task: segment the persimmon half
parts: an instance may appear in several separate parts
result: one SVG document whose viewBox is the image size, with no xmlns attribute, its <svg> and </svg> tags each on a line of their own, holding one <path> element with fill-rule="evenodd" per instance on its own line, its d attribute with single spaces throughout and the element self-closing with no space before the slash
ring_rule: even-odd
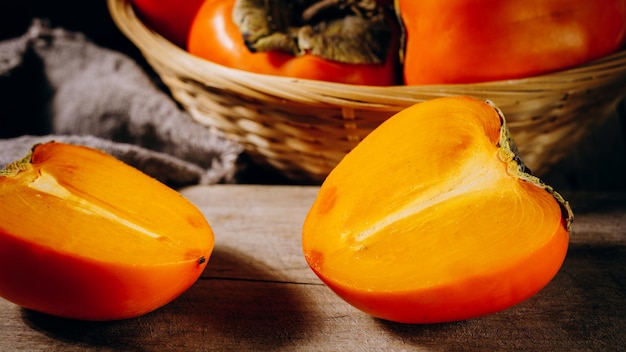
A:
<svg viewBox="0 0 626 352">
<path fill-rule="evenodd" d="M 7 166 L 0 174 L 0 296 L 22 307 L 56 316 L 85 320 L 114 320 L 141 316 L 170 302 L 195 283 L 206 266 L 214 245 L 214 233 L 202 213 L 191 203 L 174 190 L 134 168 L 103 152 L 91 148 L 54 142 L 35 145 L 28 156 Z"/>
<path fill-rule="evenodd" d="M 402 323 L 434 323 L 464 320 L 497 312 L 522 302 L 544 288 L 558 272 L 566 256 L 573 213 L 567 202 L 557 192 L 529 173 L 517 155 L 502 114 L 493 104 L 468 97 L 446 97 L 419 103 L 394 115 L 363 139 L 327 176 L 303 224 L 302 246 L 305 259 L 318 277 L 340 297 L 357 308 L 375 317 Z"/>
</svg>

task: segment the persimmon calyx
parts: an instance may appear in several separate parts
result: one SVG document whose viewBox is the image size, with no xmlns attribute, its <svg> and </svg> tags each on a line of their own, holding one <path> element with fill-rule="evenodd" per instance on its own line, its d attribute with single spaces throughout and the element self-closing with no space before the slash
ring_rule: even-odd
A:
<svg viewBox="0 0 626 352">
<path fill-rule="evenodd" d="M 21 159 L 15 161 L 6 165 L 4 169 L 0 169 L 0 177 L 8 177 L 17 175 L 20 172 L 26 170 L 32 166 L 31 161 L 33 150 L 36 146 L 36 144 L 29 152 L 28 154 Z"/>
<path fill-rule="evenodd" d="M 500 139 L 498 143 L 499 149 L 499 157 L 507 166 L 507 172 L 511 175 L 517 178 L 528 182 L 544 189 L 554 197 L 561 209 L 562 217 L 569 232 L 574 218 L 574 214 L 568 202 L 557 192 L 550 186 L 537 177 L 533 175 L 531 171 L 523 162 L 520 156 L 511 134 L 506 125 L 506 121 L 503 112 L 491 100 L 484 101 L 493 108 L 497 112 L 501 122 L 501 130 Z"/>
<path fill-rule="evenodd" d="M 389 38 L 391 34 L 391 25 L 387 19 L 385 7 L 377 4 L 376 0 L 320 0 L 295 2 L 284 0 L 235 0 L 233 11 L 233 20 L 241 32 L 243 41 L 251 52 L 283 51 L 293 55 L 302 55 L 308 53 L 333 61 L 352 64 L 379 64 L 384 63 L 389 45 Z"/>
</svg>

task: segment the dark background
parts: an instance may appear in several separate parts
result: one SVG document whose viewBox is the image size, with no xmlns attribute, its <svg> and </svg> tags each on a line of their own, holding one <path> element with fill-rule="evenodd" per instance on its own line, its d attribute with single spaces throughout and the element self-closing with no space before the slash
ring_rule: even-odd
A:
<svg viewBox="0 0 626 352">
<path fill-rule="evenodd" d="M 21 35 L 27 30 L 34 18 L 48 19 L 53 27 L 62 27 L 69 30 L 81 32 L 97 44 L 122 51 L 127 53 L 135 58 L 140 58 L 140 54 L 115 26 L 108 12 L 105 0 L 1 0 L 0 5 L 0 40 Z"/>
<path fill-rule="evenodd" d="M 115 26 L 108 12 L 105 0 L 0 0 L 0 40 L 16 37 L 25 33 L 34 18 L 46 19 L 53 27 L 61 27 L 69 30 L 83 33 L 96 44 L 123 52 L 136 60 L 158 84 L 158 79 L 145 62 L 141 54 L 134 46 Z M 541 177 L 549 184 L 558 189 L 615 191 L 626 191 L 626 149 L 624 141 L 626 134 L 626 109 L 622 103 L 619 114 L 609 118 L 605 124 L 590 132 L 589 137 L 578 145 L 567 158 L 553 168 L 549 174 Z M 271 173 L 259 175 L 259 183 L 281 183 L 286 181 Z"/>
</svg>

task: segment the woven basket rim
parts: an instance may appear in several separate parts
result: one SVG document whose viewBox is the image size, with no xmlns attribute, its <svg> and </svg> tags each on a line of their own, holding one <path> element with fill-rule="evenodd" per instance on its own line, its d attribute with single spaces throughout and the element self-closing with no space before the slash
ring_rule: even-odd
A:
<svg viewBox="0 0 626 352">
<path fill-rule="evenodd" d="M 130 0 L 107 0 L 110 13 L 117 26 L 140 50 L 151 64 L 166 67 L 185 80 L 209 87 L 238 93 L 258 100 L 281 102 L 289 101 L 299 104 L 328 105 L 349 108 L 376 110 L 396 110 L 416 102 L 439 97 L 454 95 L 466 95 L 498 97 L 506 95 L 508 99 L 516 95 L 526 99 L 530 96 L 541 96 L 548 92 L 561 91 L 566 92 L 575 88 L 601 86 L 608 80 L 626 80 L 626 49 L 579 66 L 545 74 L 525 78 L 464 84 L 407 85 L 383 86 L 367 86 L 276 76 L 245 71 L 220 65 L 193 55 L 163 37 L 148 27 L 136 16 Z"/>
</svg>

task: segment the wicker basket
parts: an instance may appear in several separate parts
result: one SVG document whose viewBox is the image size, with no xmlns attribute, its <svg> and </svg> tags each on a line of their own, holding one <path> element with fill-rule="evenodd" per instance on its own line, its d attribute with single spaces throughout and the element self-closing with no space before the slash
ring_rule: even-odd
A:
<svg viewBox="0 0 626 352">
<path fill-rule="evenodd" d="M 310 182 L 321 182 L 330 171 L 358 142 L 383 121 L 395 113 L 415 103 L 438 97 L 454 95 L 470 95 L 482 99 L 490 99 L 503 110 L 509 127 L 525 163 L 539 176 L 562 157 L 594 126 L 600 123 L 613 112 L 626 93 L 626 50 L 586 65 L 563 71 L 531 78 L 474 84 L 378 87 L 351 85 L 264 75 L 227 68 L 193 56 L 149 29 L 137 18 L 128 0 L 108 0 L 109 10 L 117 26 L 138 48 L 171 91 L 173 96 L 193 117 L 198 123 L 222 131 L 226 136 L 243 144 L 252 158 L 260 164 L 273 166 L 291 179 Z"/>
</svg>

